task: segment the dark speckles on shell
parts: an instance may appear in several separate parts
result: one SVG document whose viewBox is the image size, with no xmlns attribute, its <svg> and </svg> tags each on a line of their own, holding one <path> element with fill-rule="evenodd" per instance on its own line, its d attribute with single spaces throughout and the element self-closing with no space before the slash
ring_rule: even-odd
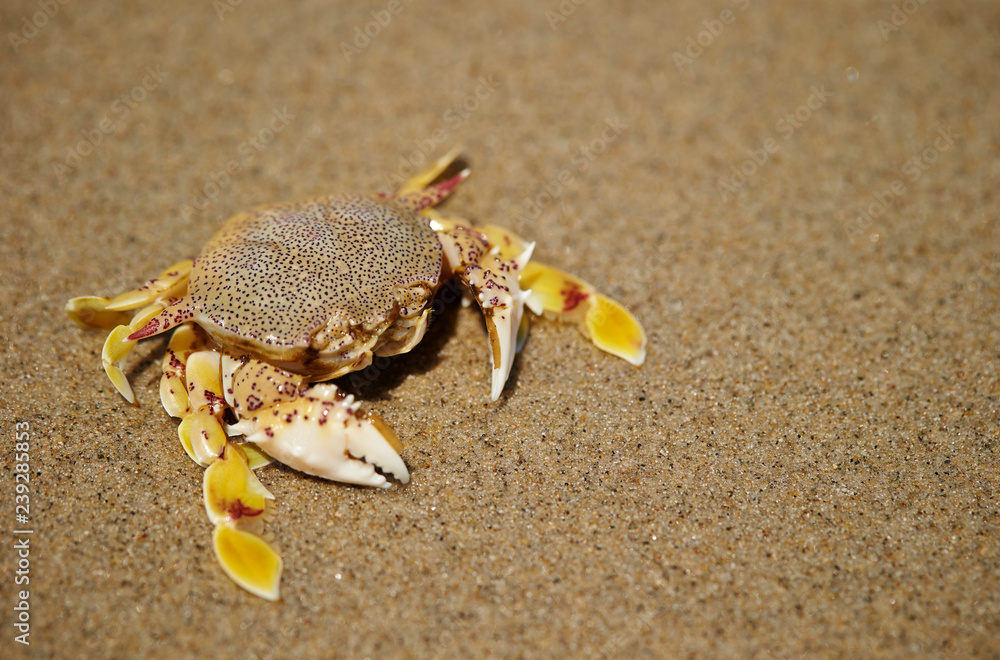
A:
<svg viewBox="0 0 1000 660">
<path fill-rule="evenodd" d="M 421 217 L 389 200 L 347 196 L 333 196 L 304 202 L 260 208 L 231 218 L 197 258 L 190 277 L 189 290 L 192 306 L 210 323 L 246 339 L 267 345 L 298 346 L 307 345 L 313 332 L 333 318 L 352 326 L 377 324 L 392 314 L 397 287 L 424 282 L 435 286 L 441 267 L 441 247 L 435 233 Z"/>
</svg>

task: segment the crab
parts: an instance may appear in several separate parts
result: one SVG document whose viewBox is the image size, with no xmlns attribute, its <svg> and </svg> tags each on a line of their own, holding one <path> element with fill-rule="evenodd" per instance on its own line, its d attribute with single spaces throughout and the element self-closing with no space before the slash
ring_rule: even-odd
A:
<svg viewBox="0 0 1000 660">
<path fill-rule="evenodd" d="M 300 471 L 338 482 L 383 488 L 410 481 L 401 443 L 387 422 L 329 381 L 369 366 L 374 357 L 407 353 L 422 339 L 430 322 L 433 298 L 444 283 L 457 278 L 482 310 L 486 323 L 492 366 L 491 401 L 499 398 L 528 328 L 527 310 L 576 322 L 597 347 L 639 366 L 645 360 L 646 338 L 640 323 L 622 306 L 578 278 L 530 260 L 534 246 L 507 229 L 445 217 L 434 208 L 470 174 L 468 168 L 445 178 L 459 152 L 455 149 L 390 194 L 325 196 L 304 201 L 258 207 L 230 218 L 194 259 L 181 261 L 139 287 L 112 298 L 90 296 L 70 299 L 66 313 L 81 326 L 111 330 L 102 349 L 103 368 L 120 394 L 134 405 L 135 396 L 122 368 L 124 359 L 139 340 L 173 330 L 162 364 L 160 399 L 167 413 L 179 419 L 178 436 L 187 455 L 204 468 L 203 501 L 213 527 L 214 554 L 225 573 L 240 586 L 263 599 L 278 600 L 283 560 L 262 534 L 274 498 L 253 471 L 275 460 Z"/>
</svg>

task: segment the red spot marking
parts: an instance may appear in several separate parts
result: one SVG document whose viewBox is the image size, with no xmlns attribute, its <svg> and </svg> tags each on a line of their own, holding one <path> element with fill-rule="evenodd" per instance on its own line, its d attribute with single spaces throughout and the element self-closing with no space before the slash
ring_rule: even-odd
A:
<svg viewBox="0 0 1000 660">
<path fill-rule="evenodd" d="M 443 199 L 468 176 L 468 172 L 463 171 L 457 175 L 438 184 L 425 189 L 422 196 L 418 199 L 418 206 L 422 209 L 435 205 Z"/>
<path fill-rule="evenodd" d="M 243 517 L 247 517 L 256 516 L 262 514 L 264 510 L 249 507 L 243 504 L 241 500 L 238 499 L 229 505 L 227 512 L 230 519 L 237 520 Z"/>
<path fill-rule="evenodd" d="M 207 389 L 203 391 L 203 395 L 207 402 L 211 406 L 224 406 L 225 402 L 224 398 L 217 395 L 213 392 Z"/>
<path fill-rule="evenodd" d="M 160 322 L 158 318 L 153 318 L 142 328 L 129 335 L 127 339 L 133 341 L 154 335 L 159 331 L 160 326 Z"/>
<path fill-rule="evenodd" d="M 163 313 L 159 316 L 153 318 L 144 326 L 135 332 L 128 336 L 128 340 L 135 341 L 158 334 L 188 320 L 192 319 L 194 315 L 192 311 L 188 309 L 183 309 L 178 311 L 171 317 L 161 319 Z"/>
<path fill-rule="evenodd" d="M 568 312 L 578 307 L 580 303 L 589 298 L 590 294 L 586 292 L 576 283 L 569 283 L 569 288 L 565 289 L 560 292 L 564 299 L 563 312 Z"/>
</svg>

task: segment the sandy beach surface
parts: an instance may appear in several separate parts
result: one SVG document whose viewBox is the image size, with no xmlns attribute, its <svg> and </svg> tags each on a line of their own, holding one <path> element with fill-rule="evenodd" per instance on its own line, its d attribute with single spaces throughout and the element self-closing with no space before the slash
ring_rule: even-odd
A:
<svg viewBox="0 0 1000 660">
<path fill-rule="evenodd" d="M 0 654 L 7 658 L 560 657 L 997 657 L 1000 653 L 1000 234 L 997 191 L 1000 177 L 1000 5 L 994 2 L 597 2 L 255 2 L 15 0 L 0 7 L 5 42 L 0 60 L 1 448 Z M 118 396 L 100 366 L 104 334 L 76 328 L 62 311 L 71 296 L 118 294 L 197 252 L 228 216 L 254 205 L 335 192 L 380 192 L 458 143 L 473 174 L 444 206 L 447 213 L 510 227 L 537 243 L 535 258 L 578 275 L 627 306 L 649 332 L 648 359 L 640 369 L 601 352 L 572 326 L 538 319 L 500 400 L 489 402 L 489 357 L 483 321 L 475 307 L 447 306 L 419 347 L 355 384 L 355 391 L 397 431 L 413 480 L 389 491 L 342 486 L 271 465 L 258 473 L 278 504 L 268 529 L 286 562 L 279 603 L 266 602 L 236 587 L 216 564 L 201 494 L 203 469 L 186 457 L 157 393 L 165 337 L 141 342 L 126 366 L 140 406 Z M 17 492 L 16 474 L 30 475 L 29 488 Z"/>
</svg>

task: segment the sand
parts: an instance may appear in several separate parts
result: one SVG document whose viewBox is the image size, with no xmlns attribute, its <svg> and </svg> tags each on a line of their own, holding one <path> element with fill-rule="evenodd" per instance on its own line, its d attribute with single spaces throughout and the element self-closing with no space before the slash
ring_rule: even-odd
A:
<svg viewBox="0 0 1000 660">
<path fill-rule="evenodd" d="M 997 222 L 1000 8 L 993 2 L 804 4 L 795 2 L 467 3 L 17 2 L 0 7 L 7 42 L 0 60 L 2 410 L 4 552 L 0 556 L 4 657 L 941 657 L 1000 656 L 999 456 L 1000 234 Z M 141 343 L 126 367 L 141 406 L 133 408 L 118 396 L 100 368 L 102 333 L 79 330 L 62 313 L 68 297 L 118 294 L 197 251 L 227 217 L 252 205 L 333 192 L 378 192 L 457 143 L 473 173 L 446 205 L 448 213 L 511 227 L 537 242 L 536 258 L 581 276 L 629 307 L 650 333 L 648 361 L 639 369 L 596 350 L 574 327 L 538 319 L 501 400 L 489 403 L 489 362 L 484 327 L 475 308 L 448 307 L 422 344 L 355 388 L 401 436 L 412 482 L 387 492 L 342 486 L 271 466 L 259 474 L 278 501 L 270 531 L 286 562 L 280 603 L 265 602 L 236 587 L 216 564 L 201 496 L 202 469 L 186 458 L 156 392 L 165 338 Z M 14 474 L 30 474 L 29 520 L 16 522 Z M 20 590 L 28 590 L 29 648 L 15 641 Z M 13 544 L 29 541 L 26 573 Z"/>
</svg>

